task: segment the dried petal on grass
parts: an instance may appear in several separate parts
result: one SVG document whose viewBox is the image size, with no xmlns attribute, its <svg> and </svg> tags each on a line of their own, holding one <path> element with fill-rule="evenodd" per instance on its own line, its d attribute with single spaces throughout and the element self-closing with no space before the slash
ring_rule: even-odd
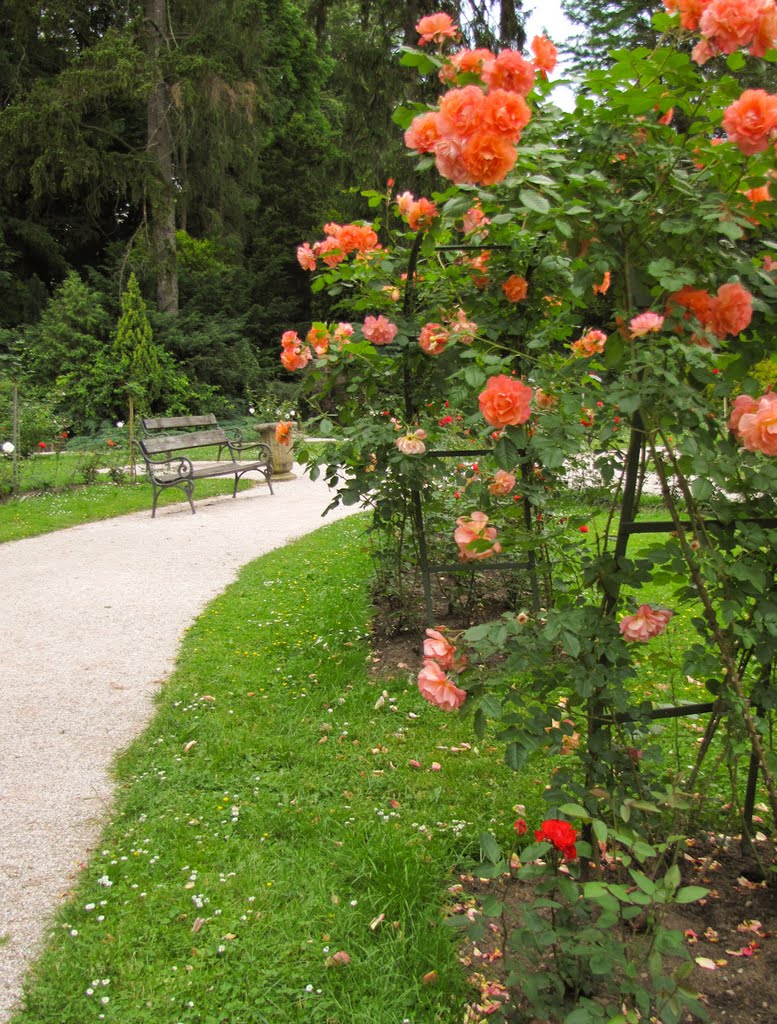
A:
<svg viewBox="0 0 777 1024">
<path fill-rule="evenodd" d="M 191 929 L 192 933 L 196 933 L 200 931 L 203 926 L 206 922 L 206 919 L 201 917 L 197 917 L 194 922 Z"/>
<path fill-rule="evenodd" d="M 197 740 L 189 740 L 183 747 L 183 753 L 187 753 L 197 744 Z"/>
<path fill-rule="evenodd" d="M 325 961 L 325 967 L 347 966 L 350 962 L 350 956 L 344 951 L 338 951 Z"/>
</svg>

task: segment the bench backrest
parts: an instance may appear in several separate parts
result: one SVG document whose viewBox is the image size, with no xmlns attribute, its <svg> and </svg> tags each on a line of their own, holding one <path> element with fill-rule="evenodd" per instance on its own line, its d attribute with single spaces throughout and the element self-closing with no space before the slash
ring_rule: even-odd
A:
<svg viewBox="0 0 777 1024">
<path fill-rule="evenodd" d="M 214 414 L 196 415 L 172 417 L 143 418 L 141 422 L 144 433 L 148 434 L 152 432 L 169 430 L 178 431 L 192 428 L 217 427 L 217 421 Z"/>
<path fill-rule="evenodd" d="M 148 455 L 155 455 L 204 447 L 228 445 L 228 441 L 225 431 L 220 428 L 181 434 L 176 436 L 163 434 L 139 439 L 140 448 Z"/>
</svg>

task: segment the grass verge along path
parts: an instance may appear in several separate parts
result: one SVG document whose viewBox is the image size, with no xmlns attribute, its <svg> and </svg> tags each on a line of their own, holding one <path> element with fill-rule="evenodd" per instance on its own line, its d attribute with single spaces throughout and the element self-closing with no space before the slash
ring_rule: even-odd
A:
<svg viewBox="0 0 777 1024">
<path fill-rule="evenodd" d="M 107 482 L 33 495 L 24 495 L 0 503 L 0 543 L 40 535 L 73 526 L 146 510 L 151 514 L 152 492 L 149 484 L 143 481 L 136 484 L 113 484 Z M 197 480 L 194 503 L 203 498 L 231 494 L 234 486 L 233 480 L 217 480 Z M 169 493 L 161 494 L 158 508 L 186 500 L 181 491 L 171 488 Z M 241 480 L 237 490 L 243 490 L 255 485 L 251 481 Z"/>
<path fill-rule="evenodd" d="M 408 674 L 390 683 L 370 681 L 368 555 L 364 517 L 353 517 L 258 559 L 206 611 L 186 635 L 177 670 L 160 692 L 156 717 L 117 765 L 117 796 L 112 818 L 69 900 L 53 921 L 49 945 L 32 973 L 25 1006 L 13 1024 L 178 1024 L 453 1024 L 472 994 L 457 956 L 456 937 L 442 922 L 454 865 L 478 854 L 480 832 L 491 829 L 509 845 L 512 803 L 527 803 L 527 817 L 541 814 L 541 780 L 513 773 L 502 763 L 502 749 L 476 747 L 468 717 L 445 714 L 424 702 Z"/>
</svg>

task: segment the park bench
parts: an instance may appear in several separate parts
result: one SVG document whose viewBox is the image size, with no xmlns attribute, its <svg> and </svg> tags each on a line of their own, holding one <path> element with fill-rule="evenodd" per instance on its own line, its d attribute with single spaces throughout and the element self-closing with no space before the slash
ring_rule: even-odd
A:
<svg viewBox="0 0 777 1024">
<path fill-rule="evenodd" d="M 155 515 L 159 494 L 167 488 L 177 487 L 185 494 L 194 514 L 193 492 L 195 480 L 234 475 L 233 497 L 237 495 L 238 481 L 247 473 L 256 471 L 263 475 L 272 494 L 272 460 L 269 446 L 260 442 L 243 442 L 240 431 L 227 431 L 219 426 L 214 415 L 147 418 L 142 420 L 143 435 L 136 442 L 146 466 L 146 472 L 153 488 L 152 519 Z M 199 450 L 211 447 L 218 448 L 216 461 L 195 462 L 192 456 Z M 249 452 L 261 453 L 263 458 L 244 459 L 243 455 Z M 222 452 L 229 454 L 222 460 Z"/>
</svg>

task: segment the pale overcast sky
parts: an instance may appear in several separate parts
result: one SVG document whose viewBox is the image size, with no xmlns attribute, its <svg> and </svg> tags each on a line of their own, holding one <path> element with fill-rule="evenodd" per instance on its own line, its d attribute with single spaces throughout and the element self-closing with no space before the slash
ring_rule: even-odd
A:
<svg viewBox="0 0 777 1024">
<path fill-rule="evenodd" d="M 544 33 L 558 46 L 565 41 L 568 36 L 580 30 L 580 26 L 573 26 L 561 10 L 560 0 L 525 0 L 524 10 L 531 12 L 525 23 L 527 35 L 527 49 L 534 36 Z M 558 106 L 566 110 L 574 109 L 574 97 L 572 91 L 565 87 L 554 89 L 553 100 Z M 551 76 L 551 80 L 560 77 L 561 69 L 557 69 L 555 73 Z"/>
</svg>

